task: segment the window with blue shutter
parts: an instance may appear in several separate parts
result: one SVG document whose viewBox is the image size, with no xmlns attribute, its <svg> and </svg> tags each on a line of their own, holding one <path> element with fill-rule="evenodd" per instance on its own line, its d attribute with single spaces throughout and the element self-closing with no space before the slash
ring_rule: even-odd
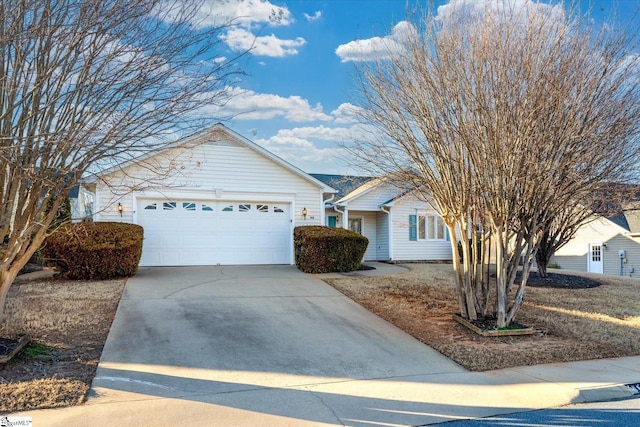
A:
<svg viewBox="0 0 640 427">
<path fill-rule="evenodd" d="M 409 240 L 412 241 L 417 241 L 417 215 L 409 215 Z"/>
</svg>

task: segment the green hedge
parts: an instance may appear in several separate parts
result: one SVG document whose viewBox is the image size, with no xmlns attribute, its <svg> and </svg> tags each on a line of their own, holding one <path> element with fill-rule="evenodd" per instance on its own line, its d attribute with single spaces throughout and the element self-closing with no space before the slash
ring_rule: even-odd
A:
<svg viewBox="0 0 640 427">
<path fill-rule="evenodd" d="M 323 226 L 298 226 L 294 230 L 295 263 L 301 271 L 309 273 L 344 272 L 357 270 L 360 266 L 365 252 L 369 242 L 367 238 L 358 233 L 340 228 L 331 228 Z"/>
<path fill-rule="evenodd" d="M 110 279 L 120 277 L 129 277 L 136 273 L 142 252 L 143 230 L 141 226 L 132 224 L 108 222 L 85 222 L 74 224 L 65 224 L 50 236 L 46 240 L 42 248 L 48 263 L 56 266 L 64 277 L 71 279 Z"/>
</svg>

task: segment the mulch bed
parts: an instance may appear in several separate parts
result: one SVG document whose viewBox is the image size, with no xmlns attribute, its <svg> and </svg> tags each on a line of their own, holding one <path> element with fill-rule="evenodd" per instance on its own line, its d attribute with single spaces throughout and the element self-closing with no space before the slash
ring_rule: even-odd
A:
<svg viewBox="0 0 640 427">
<path fill-rule="evenodd" d="M 527 286 L 538 287 L 558 288 L 565 289 L 585 289 L 598 287 L 602 283 L 585 277 L 566 274 L 549 273 L 547 278 L 540 277 L 537 273 L 534 272 L 530 274 L 527 282 Z M 518 274 L 516 281 L 518 282 L 520 274 Z"/>
<path fill-rule="evenodd" d="M 0 337 L 0 369 L 4 368 L 4 364 L 10 361 L 14 357 L 30 342 L 30 338 L 27 336 L 22 336 L 18 339 L 6 338 Z"/>
<path fill-rule="evenodd" d="M 0 337 L 0 356 L 5 356 L 9 355 L 18 344 L 20 340 L 14 339 L 4 338 Z"/>
</svg>

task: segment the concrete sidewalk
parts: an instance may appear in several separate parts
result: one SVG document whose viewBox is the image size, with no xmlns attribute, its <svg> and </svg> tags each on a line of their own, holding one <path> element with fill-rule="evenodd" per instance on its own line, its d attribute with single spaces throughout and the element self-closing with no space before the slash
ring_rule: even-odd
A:
<svg viewBox="0 0 640 427">
<path fill-rule="evenodd" d="M 79 407 L 25 412 L 13 415 L 32 417 L 34 426 L 131 426 L 148 425 L 229 426 L 304 426 L 341 425 L 358 426 L 421 425 L 566 405 L 573 403 L 631 396 L 639 391 L 623 384 L 640 383 L 640 357 L 534 366 L 477 373 L 469 372 L 343 296 L 316 277 L 305 275 L 292 266 L 147 268 L 127 282 L 87 403 Z"/>
</svg>

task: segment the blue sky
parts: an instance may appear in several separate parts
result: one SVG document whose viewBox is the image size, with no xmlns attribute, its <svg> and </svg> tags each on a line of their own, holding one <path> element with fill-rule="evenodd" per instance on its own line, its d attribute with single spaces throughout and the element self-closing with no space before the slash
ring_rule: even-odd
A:
<svg viewBox="0 0 640 427">
<path fill-rule="evenodd" d="M 220 54 L 231 58 L 235 52 L 254 46 L 241 63 L 247 74 L 229 89 L 236 95 L 226 107 L 226 114 L 235 114 L 234 118 L 224 123 L 233 130 L 261 145 L 303 170 L 312 173 L 358 173 L 342 160 L 340 145 L 356 137 L 359 131 L 348 108 L 355 97 L 354 66 L 357 62 L 375 56 L 376 38 L 393 37 L 394 31 L 401 31 L 407 5 L 424 4 L 430 0 L 287 0 L 208 0 L 209 6 L 215 13 L 237 17 L 236 24 L 225 31 Z M 623 20 L 629 18 L 640 6 L 640 0 L 582 0 L 579 5 L 584 9 L 592 6 L 592 17 L 598 24 L 615 9 Z M 454 0 L 463 3 L 481 4 L 488 0 Z M 435 7 L 445 5 L 449 0 L 435 0 Z M 281 18 L 275 23 L 270 18 L 274 13 Z M 522 4 L 531 0 L 513 0 Z"/>
</svg>

